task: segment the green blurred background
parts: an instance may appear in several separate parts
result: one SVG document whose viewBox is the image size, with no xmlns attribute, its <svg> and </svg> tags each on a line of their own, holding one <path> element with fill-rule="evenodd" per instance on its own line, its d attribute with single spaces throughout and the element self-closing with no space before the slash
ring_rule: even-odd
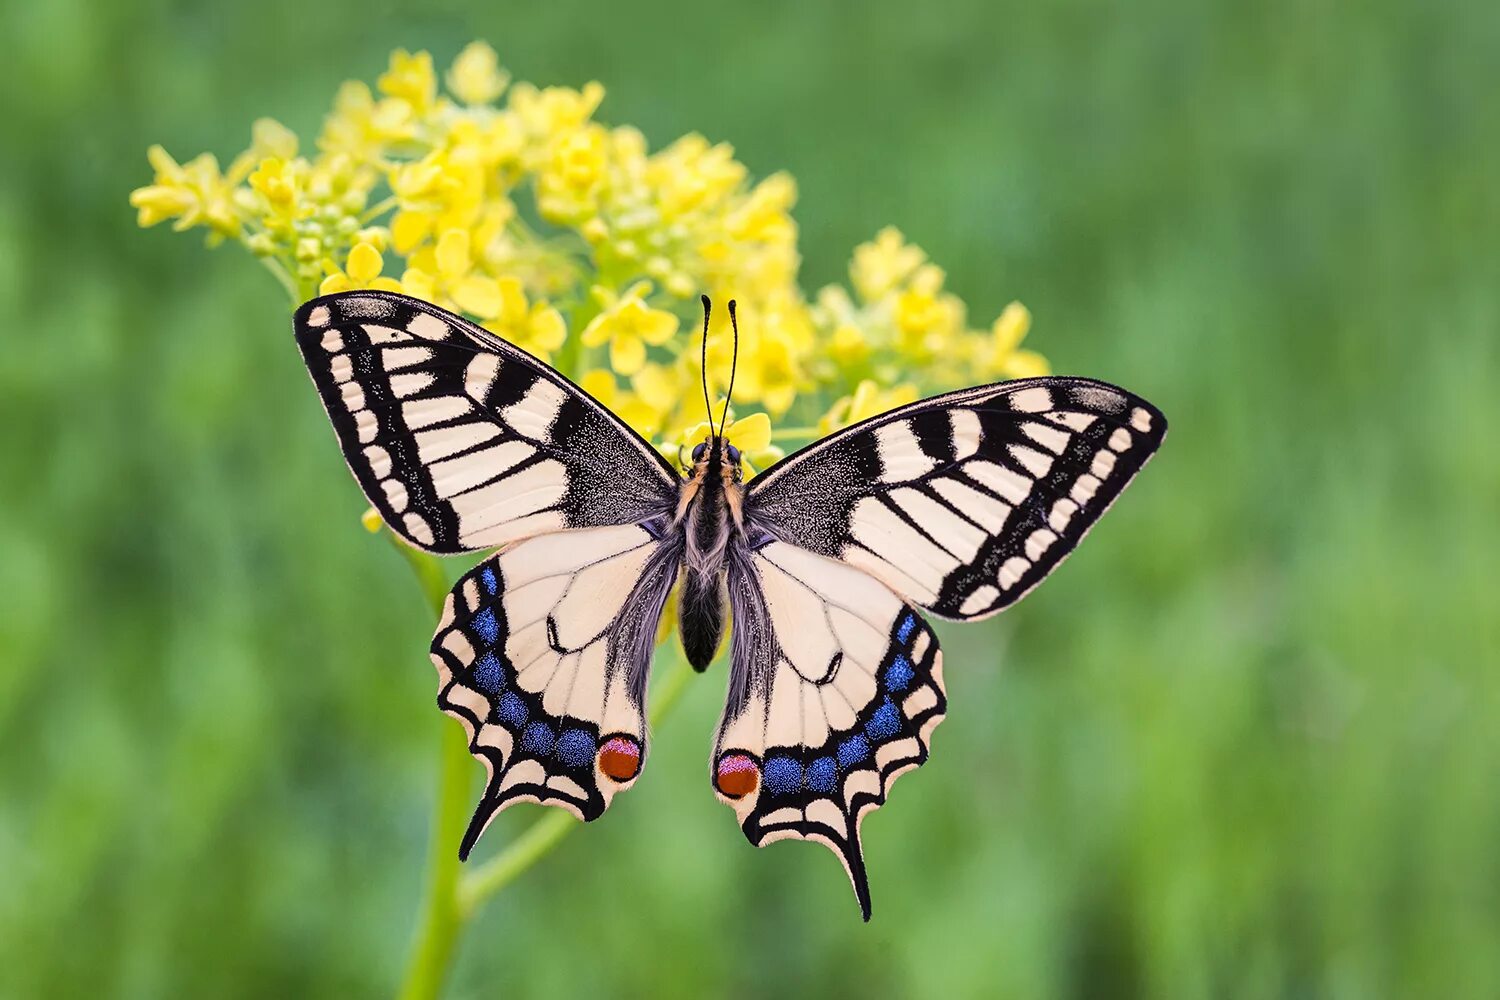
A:
<svg viewBox="0 0 1500 1000">
<path fill-rule="evenodd" d="M 363 507 L 292 347 L 284 293 L 240 250 L 135 227 L 126 192 L 149 181 L 145 146 L 232 156 L 262 114 L 310 135 L 341 79 L 376 77 L 391 47 L 428 48 L 443 65 L 471 38 L 487 38 L 520 80 L 608 86 L 602 121 L 638 124 L 656 145 L 692 129 L 731 142 L 757 175 L 785 168 L 798 178 L 807 288 L 840 278 L 852 246 L 893 223 L 930 252 L 980 317 L 1022 298 L 1057 370 L 1117 380 L 1160 404 L 1174 423 L 1165 451 L 1057 577 L 999 623 L 943 628 L 951 708 L 932 759 L 865 828 L 876 916 L 863 926 L 837 863 L 814 845 L 752 850 L 708 789 L 705 758 L 725 679 L 717 671 L 694 683 L 638 788 L 495 900 L 465 934 L 451 996 L 1500 996 L 1500 391 L 1500 72 L 1500 13 L 1494 4 L 1380 2 L 803 4 L 427 4 L 408 12 L 385 3 L 115 4 L 6 3 L 5 150 L 0 167 L 0 996 L 383 996 L 400 978 L 420 894 L 437 734 L 428 610 L 393 550 L 358 527 Z M 477 853 L 488 857 L 532 819 L 524 807 L 498 821 Z"/>
</svg>

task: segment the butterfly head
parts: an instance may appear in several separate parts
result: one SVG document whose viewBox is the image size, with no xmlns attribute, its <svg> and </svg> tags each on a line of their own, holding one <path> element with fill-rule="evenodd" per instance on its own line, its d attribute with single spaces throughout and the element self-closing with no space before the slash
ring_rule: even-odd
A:
<svg viewBox="0 0 1500 1000">
<path fill-rule="evenodd" d="M 742 457 L 740 450 L 727 440 L 716 434 L 711 434 L 695 446 L 691 453 L 692 467 L 695 476 L 705 475 L 712 470 L 717 470 L 725 482 L 739 483 L 743 477 Z"/>
</svg>

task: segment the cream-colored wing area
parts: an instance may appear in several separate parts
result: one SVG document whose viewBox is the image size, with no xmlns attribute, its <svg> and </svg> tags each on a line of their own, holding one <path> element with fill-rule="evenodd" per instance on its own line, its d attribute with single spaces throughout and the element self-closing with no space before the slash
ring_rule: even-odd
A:
<svg viewBox="0 0 1500 1000">
<path fill-rule="evenodd" d="M 863 816 L 883 803 L 895 778 L 926 761 L 932 732 L 946 710 L 937 637 L 917 612 L 878 580 L 844 563 L 774 540 L 752 553 L 742 552 L 731 561 L 729 581 L 733 619 L 731 688 L 716 742 L 711 774 L 717 796 L 733 808 L 748 839 L 757 846 L 788 838 L 815 840 L 831 848 L 844 864 L 866 919 L 870 912 L 870 896 L 858 835 Z"/>
<path fill-rule="evenodd" d="M 645 690 L 656 627 L 675 576 L 678 555 L 640 525 L 621 525 L 548 534 L 523 541 L 479 564 L 459 581 L 449 596 L 430 651 L 440 679 L 438 705 L 466 726 L 471 751 L 489 770 L 488 786 L 460 849 L 464 857 L 496 814 L 514 803 L 526 801 L 559 806 L 588 821 L 601 815 L 617 792 L 629 787 L 640 773 L 646 750 Z"/>
</svg>

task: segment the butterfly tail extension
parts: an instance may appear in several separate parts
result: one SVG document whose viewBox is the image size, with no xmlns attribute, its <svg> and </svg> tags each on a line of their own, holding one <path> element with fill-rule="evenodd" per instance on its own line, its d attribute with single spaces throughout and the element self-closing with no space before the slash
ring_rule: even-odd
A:
<svg viewBox="0 0 1500 1000">
<path fill-rule="evenodd" d="M 735 627 L 731 632 L 732 667 L 729 696 L 716 743 L 711 776 L 718 799 L 733 808 L 748 840 L 757 847 L 784 839 L 812 840 L 831 848 L 843 864 L 866 921 L 871 917 L 871 896 L 859 833 L 865 816 L 885 802 L 895 778 L 927 761 L 932 733 L 947 711 L 938 639 L 918 613 L 877 582 L 846 567 L 782 543 L 771 543 L 748 558 L 732 560 L 729 587 Z"/>
<path fill-rule="evenodd" d="M 449 595 L 430 650 L 439 677 L 438 706 L 465 726 L 470 751 L 487 770 L 486 789 L 460 845 L 460 859 L 465 859 L 494 816 L 518 801 L 561 807 L 585 822 L 602 816 L 616 793 L 630 787 L 640 774 L 646 753 L 645 690 L 654 633 L 675 574 L 675 552 L 637 525 L 565 532 L 526 541 L 484 561 L 460 579 Z"/>
</svg>

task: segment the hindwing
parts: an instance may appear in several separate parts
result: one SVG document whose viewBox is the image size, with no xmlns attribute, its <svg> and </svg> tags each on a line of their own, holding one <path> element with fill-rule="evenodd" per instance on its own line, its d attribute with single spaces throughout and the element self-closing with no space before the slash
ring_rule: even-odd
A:
<svg viewBox="0 0 1500 1000">
<path fill-rule="evenodd" d="M 490 780 L 460 850 L 464 858 L 494 815 L 514 802 L 529 801 L 563 807 L 585 821 L 601 816 L 616 792 L 631 786 L 644 763 L 647 745 L 645 697 L 657 627 L 681 554 L 642 526 L 624 525 L 571 531 L 528 539 L 479 564 L 458 582 L 447 601 L 430 651 L 440 679 L 438 706 L 459 720 L 468 732 L 470 751 L 486 765 Z"/>
<path fill-rule="evenodd" d="M 771 541 L 757 549 L 739 548 L 729 564 L 728 584 L 733 616 L 731 688 L 713 751 L 712 778 L 717 797 L 734 809 L 747 838 L 757 846 L 788 838 L 815 840 L 831 848 L 844 864 L 866 920 L 872 907 L 859 836 L 863 816 L 883 804 L 895 778 L 927 760 L 931 735 L 947 708 L 941 673 L 942 657 L 935 634 L 916 611 L 878 580 L 845 564 L 783 542 Z"/>
</svg>

